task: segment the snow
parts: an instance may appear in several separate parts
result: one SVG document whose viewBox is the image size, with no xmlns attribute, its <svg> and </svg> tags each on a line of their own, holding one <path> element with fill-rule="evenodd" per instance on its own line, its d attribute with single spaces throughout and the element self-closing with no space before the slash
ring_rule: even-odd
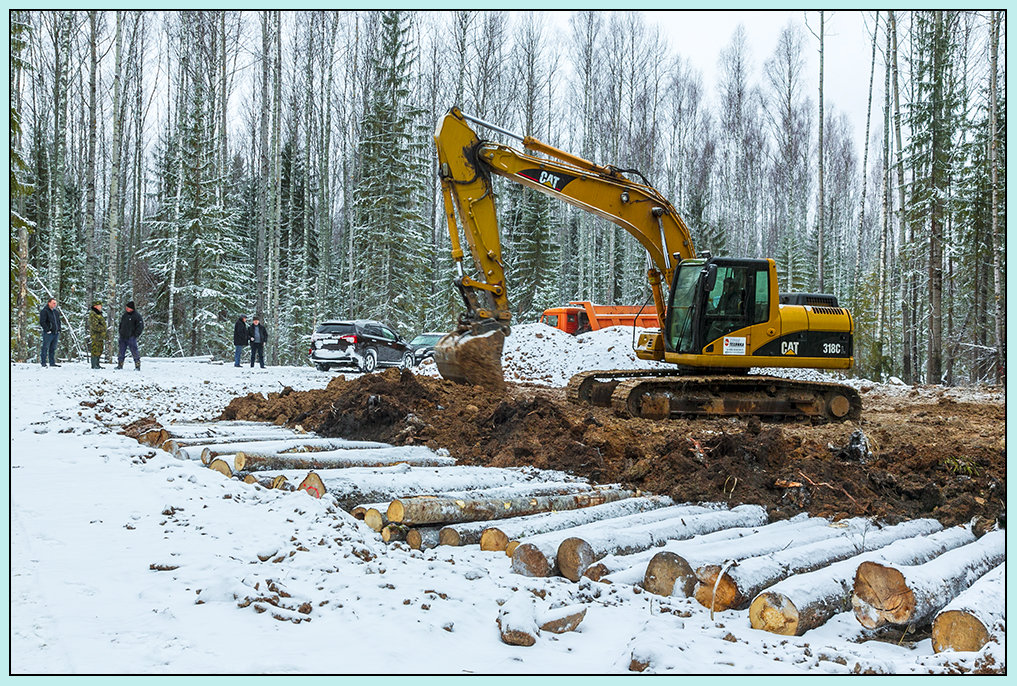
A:
<svg viewBox="0 0 1017 686">
<path fill-rule="evenodd" d="M 846 612 L 804 638 L 777 637 L 750 629 L 746 611 L 719 611 L 714 619 L 692 599 L 655 597 L 634 586 L 515 575 L 504 552 L 481 552 L 478 546 L 411 551 L 403 542 L 385 546 L 379 536 L 326 499 L 246 485 L 118 434 L 119 426 L 150 414 L 163 423 L 211 420 L 238 394 L 322 388 L 333 376 L 305 367 L 239 368 L 202 361 L 145 359 L 142 370 L 90 370 L 87 364 L 67 363 L 55 370 L 23 363 L 11 365 L 9 504 L 10 524 L 10 669 L 13 674 L 159 673 L 168 675 L 225 673 L 462 674 L 627 674 L 634 657 L 646 662 L 645 673 L 848 673 L 872 669 L 885 674 L 945 672 L 991 659 L 1005 667 L 1005 653 L 996 642 L 969 656 L 934 656 L 929 639 L 911 645 L 875 640 Z M 503 644 L 496 622 L 504 602 L 523 597 L 543 609 L 583 606 L 588 612 L 577 630 L 559 635 L 542 631 L 531 648 Z M 618 368 L 631 332 L 611 329 L 585 335 L 625 345 L 612 351 L 588 344 L 586 367 Z M 320 470 L 323 479 L 349 479 L 366 492 L 384 482 L 384 469 Z M 562 359 L 553 378 L 559 382 L 574 362 Z"/>
</svg>

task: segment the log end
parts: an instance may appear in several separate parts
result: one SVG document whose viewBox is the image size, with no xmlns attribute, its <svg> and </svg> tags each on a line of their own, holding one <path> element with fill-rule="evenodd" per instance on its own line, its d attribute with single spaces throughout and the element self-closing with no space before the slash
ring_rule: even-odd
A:
<svg viewBox="0 0 1017 686">
<path fill-rule="evenodd" d="M 564 540 L 559 546 L 557 553 L 557 560 L 560 572 L 565 577 L 572 581 L 578 581 L 586 570 L 595 560 L 595 554 L 591 545 L 583 539 L 575 537 L 571 537 Z"/>
<path fill-rule="evenodd" d="M 404 515 L 404 507 L 401 501 L 395 498 L 388 506 L 386 514 L 387 519 L 392 522 L 402 522 Z"/>
<path fill-rule="evenodd" d="M 867 561 L 860 564 L 856 572 L 853 589 L 852 606 L 856 617 L 861 624 L 867 628 L 876 628 L 885 623 L 903 625 L 908 623 L 915 610 L 916 604 L 913 592 L 909 589 L 902 573 L 896 569 L 873 562 Z"/>
<path fill-rule="evenodd" d="M 383 527 L 380 532 L 383 541 L 387 543 L 405 540 L 407 535 L 407 527 L 397 524 L 390 524 Z"/>
<path fill-rule="evenodd" d="M 208 464 L 208 468 L 218 472 L 227 477 L 232 477 L 232 471 L 227 463 L 223 460 L 218 458 L 213 460 Z"/>
<path fill-rule="evenodd" d="M 461 536 L 456 530 L 450 527 L 444 527 L 439 530 L 439 544 L 447 546 L 461 546 Z"/>
<path fill-rule="evenodd" d="M 282 475 L 278 475 L 272 479 L 270 484 L 270 488 L 275 489 L 283 489 L 284 485 L 287 481 L 286 477 Z"/>
<path fill-rule="evenodd" d="M 508 557 L 512 557 L 516 549 L 520 545 L 520 541 L 509 541 L 505 548 L 505 552 Z"/>
<path fill-rule="evenodd" d="M 321 479 L 314 471 L 310 471 L 304 479 L 298 486 L 298 490 L 304 491 L 316 498 L 320 498 L 325 494 L 326 489 Z"/>
<path fill-rule="evenodd" d="M 485 529 L 481 534 L 480 543 L 480 549 L 486 551 L 505 551 L 509 542 L 508 538 L 500 529 L 494 528 Z"/>
<path fill-rule="evenodd" d="M 962 652 L 966 651 L 977 652 L 990 640 L 990 634 L 982 622 L 971 614 L 960 610 L 950 610 L 939 614 L 934 620 L 932 628 L 932 642 L 934 651 L 938 653 L 948 650 Z"/>
<path fill-rule="evenodd" d="M 360 520 L 364 520 L 367 508 L 361 505 L 353 508 L 350 513 L 355 519 Z"/>
<path fill-rule="evenodd" d="M 736 607 L 742 600 L 736 584 L 726 573 L 717 581 L 721 571 L 721 567 L 717 565 L 711 565 L 695 570 L 698 581 L 694 594 L 697 601 L 706 608 L 716 611 L 722 611 Z"/>
<path fill-rule="evenodd" d="M 251 484 L 256 483 L 257 479 L 254 475 L 249 473 L 244 477 L 243 481 L 247 484 Z"/>
<path fill-rule="evenodd" d="M 242 452 L 237 452 L 234 456 L 234 469 L 238 471 L 242 471 L 246 464 L 246 455 Z M 205 450 L 202 451 L 202 460 L 204 461 L 205 457 Z"/>
<path fill-rule="evenodd" d="M 201 450 L 200 458 L 203 465 L 208 465 L 213 458 L 212 451 L 206 447 Z"/>
<path fill-rule="evenodd" d="M 414 550 L 421 550 L 422 538 L 420 532 L 416 529 L 410 529 L 406 535 L 406 541 L 410 548 Z"/>
<path fill-rule="evenodd" d="M 783 594 L 767 592 L 762 592 L 751 603 L 749 609 L 749 617 L 752 628 L 776 634 L 789 636 L 797 635 L 799 623 L 799 613 L 793 602 Z"/>
<path fill-rule="evenodd" d="M 512 555 L 511 569 L 515 573 L 532 577 L 546 577 L 551 576 L 553 572 L 552 563 L 539 548 L 531 544 L 524 544 L 517 545 Z"/>
<path fill-rule="evenodd" d="M 663 551 L 656 554 L 649 562 L 644 576 L 643 587 L 646 591 L 663 596 L 675 595 L 681 597 L 691 597 L 695 591 L 696 579 L 695 572 L 684 558 L 670 551 Z"/>
<path fill-rule="evenodd" d="M 363 519 L 364 521 L 373 531 L 380 532 L 384 526 L 388 523 L 383 515 L 376 508 L 368 508 L 365 512 Z"/>
</svg>

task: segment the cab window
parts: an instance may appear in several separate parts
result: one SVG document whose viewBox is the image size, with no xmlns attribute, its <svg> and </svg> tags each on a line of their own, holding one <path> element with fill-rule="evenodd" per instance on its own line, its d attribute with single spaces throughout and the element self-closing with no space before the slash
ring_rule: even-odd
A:
<svg viewBox="0 0 1017 686">
<path fill-rule="evenodd" d="M 753 324 L 764 323 L 769 320 L 769 286 L 768 271 L 761 269 L 755 271 L 755 287 L 754 308 L 752 322 Z"/>
</svg>

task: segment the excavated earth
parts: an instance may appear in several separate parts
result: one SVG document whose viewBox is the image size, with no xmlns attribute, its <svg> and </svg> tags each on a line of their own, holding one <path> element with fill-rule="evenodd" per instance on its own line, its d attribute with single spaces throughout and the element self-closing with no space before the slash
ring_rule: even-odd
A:
<svg viewBox="0 0 1017 686">
<path fill-rule="evenodd" d="M 815 424 L 807 420 L 770 422 L 751 417 L 660 421 L 618 418 L 610 409 L 575 405 L 566 400 L 564 389 L 510 383 L 500 393 L 390 368 L 382 373 L 332 380 L 325 389 L 300 392 L 287 388 L 266 397 L 259 393 L 234 399 L 220 417 L 297 425 L 325 436 L 444 448 L 462 464 L 503 467 L 528 465 L 563 470 L 601 483 L 620 482 L 682 501 L 723 501 L 764 505 L 775 520 L 802 512 L 835 518 L 864 515 L 893 522 L 923 516 L 934 516 L 948 526 L 978 518 L 978 526 L 1005 525 L 1005 405 L 1000 394 L 953 394 L 934 386 L 889 393 L 876 386 L 862 386 L 863 412 L 858 422 Z"/>
</svg>

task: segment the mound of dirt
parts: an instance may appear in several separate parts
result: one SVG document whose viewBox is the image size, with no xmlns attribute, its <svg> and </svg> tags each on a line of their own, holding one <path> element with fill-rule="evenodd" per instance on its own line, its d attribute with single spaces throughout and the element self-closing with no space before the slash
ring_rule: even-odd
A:
<svg viewBox="0 0 1017 686">
<path fill-rule="evenodd" d="M 802 512 L 833 517 L 864 515 L 894 521 L 932 515 L 949 525 L 979 517 L 984 525 L 1005 517 L 1005 485 L 1004 406 L 997 402 L 961 402 L 927 393 L 912 397 L 879 397 L 864 392 L 861 421 L 815 425 L 808 422 L 764 423 L 755 418 L 736 418 L 657 421 L 619 418 L 608 409 L 573 405 L 566 400 L 563 389 L 510 384 L 501 393 L 393 369 L 350 379 L 336 377 L 322 390 L 249 395 L 232 401 L 220 418 L 265 421 L 296 426 L 328 436 L 448 449 L 460 464 L 537 467 L 562 470 L 600 482 L 622 482 L 647 491 L 670 495 L 678 501 L 724 501 L 764 505 L 775 520 Z"/>
</svg>

